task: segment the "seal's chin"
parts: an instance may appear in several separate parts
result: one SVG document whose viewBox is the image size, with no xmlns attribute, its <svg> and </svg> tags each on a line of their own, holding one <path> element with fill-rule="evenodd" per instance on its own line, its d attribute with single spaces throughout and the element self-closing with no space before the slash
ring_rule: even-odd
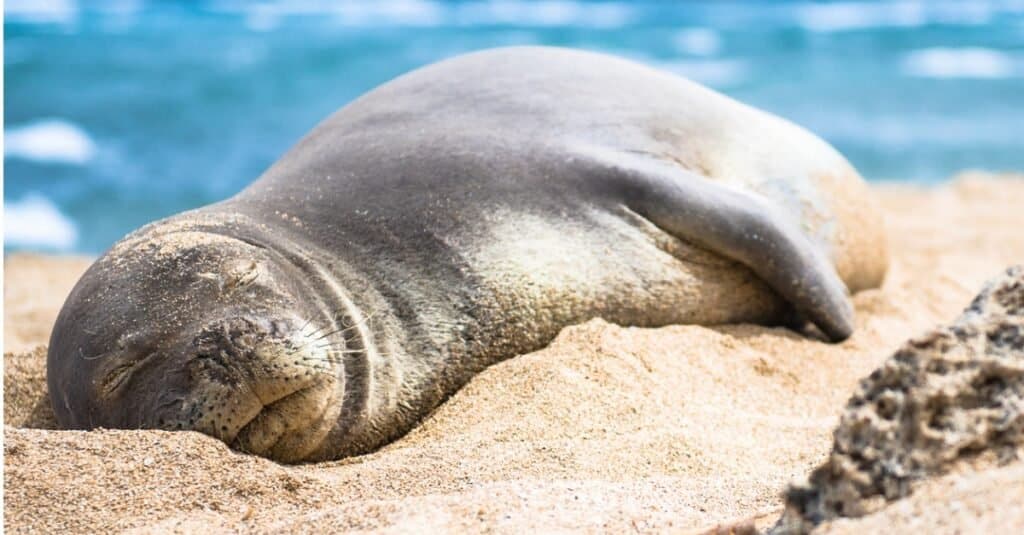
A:
<svg viewBox="0 0 1024 535">
<path fill-rule="evenodd" d="M 338 418 L 341 404 L 337 399 L 337 389 L 334 381 L 320 380 L 314 384 L 303 387 L 288 395 L 265 406 L 250 421 L 243 425 L 230 445 L 237 450 L 270 458 L 282 462 L 298 462 L 307 458 L 320 447 Z"/>
<path fill-rule="evenodd" d="M 186 363 L 191 380 L 190 399 L 174 427 L 196 430 L 213 436 L 241 451 L 256 454 L 282 462 L 300 462 L 319 448 L 338 419 L 344 386 L 343 361 L 337 357 L 346 351 L 328 341 L 322 333 L 306 326 L 294 327 L 299 321 L 236 318 L 208 325 L 195 339 L 192 354 Z"/>
</svg>

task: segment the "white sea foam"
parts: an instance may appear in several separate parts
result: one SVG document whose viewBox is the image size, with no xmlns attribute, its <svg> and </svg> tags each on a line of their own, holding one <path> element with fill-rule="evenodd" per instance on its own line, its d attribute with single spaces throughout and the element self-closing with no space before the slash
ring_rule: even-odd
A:
<svg viewBox="0 0 1024 535">
<path fill-rule="evenodd" d="M 72 23 L 77 20 L 79 9 L 77 1 L 73 0 L 6 0 L 3 7 L 5 20 L 26 23 L 54 23 L 63 24 Z"/>
<path fill-rule="evenodd" d="M 946 48 L 938 47 L 917 50 L 909 53 L 903 58 L 902 65 L 903 72 L 912 76 L 934 78 L 971 78 L 992 79 L 1007 78 L 1020 75 L 1022 70 L 1021 62 L 1006 53 L 996 50 L 984 48 Z"/>
<path fill-rule="evenodd" d="M 699 56 L 710 56 L 718 53 L 721 48 L 721 38 L 718 33 L 711 29 L 698 27 L 683 29 L 676 33 L 673 40 L 675 45 L 678 50 L 687 54 Z"/>
<path fill-rule="evenodd" d="M 280 23 L 281 15 L 274 9 L 264 4 L 253 5 L 251 9 L 246 11 L 244 21 L 247 28 L 254 31 L 268 31 L 277 28 Z"/>
<path fill-rule="evenodd" d="M 483 26 L 506 25 L 546 27 L 567 25 L 588 27 L 611 28 L 623 26 L 632 19 L 633 11 L 627 3 L 603 2 L 599 4 L 586 4 L 573 0 L 492 0 L 480 2 L 448 3 L 431 0 L 384 0 L 372 2 L 357 0 L 280 0 L 255 4 L 238 0 L 219 0 L 211 3 L 211 8 L 218 11 L 244 15 L 246 26 L 255 31 L 263 31 L 275 28 L 283 17 L 296 16 L 326 16 L 344 26 L 362 27 L 385 26 Z"/>
<path fill-rule="evenodd" d="M 32 193 L 15 202 L 6 202 L 4 208 L 4 239 L 6 244 L 14 246 L 66 250 L 73 247 L 78 237 L 77 227 L 49 200 L 41 195 Z"/>
<path fill-rule="evenodd" d="M 624 3 L 584 4 L 580 2 L 568 0 L 544 0 L 535 2 L 522 0 L 492 0 L 487 2 L 476 2 L 455 5 L 452 15 L 453 22 L 460 25 L 512 25 L 545 27 L 562 26 L 572 26 L 606 28 L 617 28 L 625 25 L 632 19 L 633 13 L 630 7 Z"/>
<path fill-rule="evenodd" d="M 360 0 L 352 0 L 335 3 L 335 9 L 336 21 L 348 26 L 373 26 L 381 23 L 405 26 L 437 26 L 443 19 L 443 8 L 438 3 L 421 0 L 390 0 L 382 2 L 367 2 Z"/>
<path fill-rule="evenodd" d="M 302 16 L 325 17 L 343 26 L 355 26 L 362 27 L 396 25 L 403 26 L 434 26 L 442 22 L 444 14 L 444 5 L 430 0 L 390 0 L 371 2 L 356 0 L 281 0 L 257 3 L 235 0 L 220 0 L 211 2 L 209 10 L 243 15 L 247 28 L 257 31 L 264 31 L 276 28 L 283 17 Z"/>
<path fill-rule="evenodd" d="M 43 162 L 65 163 L 82 165 L 90 161 L 95 156 L 96 146 L 88 134 L 74 124 L 58 119 L 46 119 L 5 130 L 4 156 L 8 158 L 20 158 Z"/>
<path fill-rule="evenodd" d="M 125 33 L 136 26 L 144 9 L 146 0 L 104 0 L 101 4 L 88 6 L 98 10 L 102 15 L 99 22 L 101 28 L 107 33 Z"/>
<path fill-rule="evenodd" d="M 817 32 L 832 32 L 877 27 L 911 27 L 924 25 L 927 21 L 927 6 L 920 2 L 908 1 L 898 2 L 854 2 L 816 3 L 797 5 L 795 15 L 798 23 L 806 29 Z"/>
<path fill-rule="evenodd" d="M 897 0 L 884 2 L 868 1 L 852 1 L 821 3 L 802 3 L 792 6 L 796 23 L 808 30 L 816 32 L 833 32 L 873 28 L 898 27 L 917 27 L 930 24 L 965 25 L 980 25 L 992 22 L 994 18 L 1008 14 L 1016 14 L 1024 11 L 1024 0 Z"/>
</svg>

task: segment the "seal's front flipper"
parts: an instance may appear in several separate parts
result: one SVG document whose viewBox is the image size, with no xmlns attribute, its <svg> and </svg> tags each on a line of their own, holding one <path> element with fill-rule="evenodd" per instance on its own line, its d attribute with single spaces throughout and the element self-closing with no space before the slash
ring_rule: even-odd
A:
<svg viewBox="0 0 1024 535">
<path fill-rule="evenodd" d="M 627 206 L 670 234 L 746 265 L 805 317 L 816 325 L 833 341 L 842 341 L 853 332 L 853 310 L 846 287 L 823 251 L 804 234 L 795 220 L 763 197 L 709 179 L 648 154 L 624 152 L 588 146 L 576 152 L 595 166 L 594 173 L 609 181 L 609 186 L 617 189 Z"/>
</svg>

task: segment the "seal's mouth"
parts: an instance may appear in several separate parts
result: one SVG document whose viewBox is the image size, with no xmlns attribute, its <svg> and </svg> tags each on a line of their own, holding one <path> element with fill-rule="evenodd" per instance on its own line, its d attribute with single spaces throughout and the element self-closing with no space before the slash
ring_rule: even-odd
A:
<svg viewBox="0 0 1024 535">
<path fill-rule="evenodd" d="M 241 425 L 234 437 L 231 441 L 230 446 L 236 449 L 246 451 L 246 444 L 252 442 L 253 436 L 259 434 L 261 430 L 257 429 L 262 425 L 265 426 L 270 414 L 280 411 L 287 405 L 289 401 L 299 396 L 312 387 L 302 387 L 295 391 L 271 402 L 263 404 L 262 408 L 255 412 L 253 416 Z"/>
<path fill-rule="evenodd" d="M 239 451 L 256 454 L 282 462 L 294 462 L 301 461 L 318 448 L 331 429 L 341 406 L 336 397 L 337 387 L 336 381 L 324 377 L 309 385 L 303 386 L 284 396 L 264 405 L 254 416 L 241 427 L 229 445 Z"/>
</svg>

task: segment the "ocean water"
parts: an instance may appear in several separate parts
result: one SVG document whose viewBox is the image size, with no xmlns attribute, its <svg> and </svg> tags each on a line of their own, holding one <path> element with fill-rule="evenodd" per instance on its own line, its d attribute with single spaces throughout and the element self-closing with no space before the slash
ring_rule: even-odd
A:
<svg viewBox="0 0 1024 535">
<path fill-rule="evenodd" d="M 741 100 L 796 121 L 836 145 L 869 180 L 940 181 L 965 168 L 1024 170 L 1024 0 L 764 1 L 669 2 L 665 1 L 500 0 L 477 2 L 429 0 L 335 1 L 144 1 L 8 0 L 5 4 L 4 38 L 5 110 L 5 249 L 99 253 L 124 234 L 151 220 L 230 196 L 255 178 L 319 120 L 362 93 L 410 69 L 467 51 L 504 45 L 543 44 L 587 48 L 626 56 L 694 79 Z"/>
</svg>

